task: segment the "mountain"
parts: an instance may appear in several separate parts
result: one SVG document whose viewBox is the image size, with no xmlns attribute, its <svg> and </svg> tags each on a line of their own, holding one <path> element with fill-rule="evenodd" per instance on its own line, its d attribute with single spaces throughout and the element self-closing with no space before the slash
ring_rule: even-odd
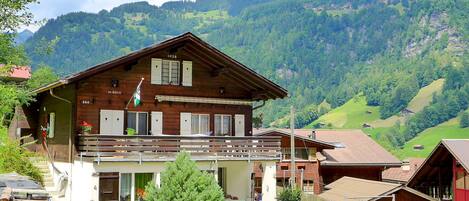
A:
<svg viewBox="0 0 469 201">
<path fill-rule="evenodd" d="M 33 36 L 34 33 L 31 31 L 27 29 L 26 29 L 22 31 L 17 34 L 14 40 L 15 42 L 15 44 L 21 44 L 23 43 L 28 39 Z"/>
<path fill-rule="evenodd" d="M 395 147 L 402 146 L 421 132 L 457 116 L 458 112 L 467 109 L 469 97 L 469 59 L 467 50 L 469 46 L 469 0 L 305 0 L 199 0 L 195 2 L 169 2 L 157 7 L 144 2 L 125 4 L 108 11 L 103 10 L 95 14 L 79 12 L 67 14 L 49 21 L 24 43 L 25 48 L 32 60 L 33 67 L 41 63 L 49 65 L 62 75 L 79 71 L 98 63 L 188 31 L 193 32 L 216 47 L 287 89 L 291 98 L 269 102 L 256 113 L 262 114 L 264 125 L 284 127 L 289 125 L 287 116 L 290 105 L 295 105 L 297 112 L 296 127 L 304 127 L 319 118 L 331 109 L 345 104 L 345 111 L 357 111 L 346 106 L 358 103 L 363 106 L 373 108 L 371 120 L 388 119 L 404 110 L 421 89 L 440 79 L 446 79 L 440 93 L 431 96 L 431 101 L 426 102 L 427 106 L 402 123 L 402 127 L 382 135 Z M 55 50 L 51 55 L 39 48 L 46 46 Z M 360 126 L 361 120 L 344 127 Z M 351 114 L 347 118 L 354 119 L 355 115 Z M 352 102 L 357 96 L 360 102 Z"/>
</svg>

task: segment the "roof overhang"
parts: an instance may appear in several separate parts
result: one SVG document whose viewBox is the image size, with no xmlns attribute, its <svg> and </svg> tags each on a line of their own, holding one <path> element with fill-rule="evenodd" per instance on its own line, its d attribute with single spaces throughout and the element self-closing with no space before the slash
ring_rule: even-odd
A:
<svg viewBox="0 0 469 201">
<path fill-rule="evenodd" d="M 259 74 L 210 45 L 191 33 L 186 33 L 164 41 L 160 43 L 137 50 L 123 56 L 116 58 L 110 60 L 94 66 L 80 72 L 73 74 L 53 83 L 47 85 L 34 90 L 35 93 L 40 93 L 56 87 L 78 81 L 120 65 L 130 64 L 136 59 L 150 55 L 156 52 L 182 47 L 190 43 L 195 51 L 205 51 L 211 59 L 223 65 L 216 67 L 222 69 L 228 69 L 230 76 L 235 76 L 242 82 L 250 82 L 245 84 L 250 87 L 254 82 L 257 87 L 262 89 L 259 93 L 259 97 L 252 98 L 258 100 L 264 100 L 288 97 L 288 93 L 285 89 Z"/>
<path fill-rule="evenodd" d="M 333 149 L 337 147 L 332 143 L 319 140 L 306 137 L 298 135 L 294 135 L 295 139 L 297 139 L 307 141 L 313 143 L 315 143 L 327 149 Z M 270 129 L 254 134 L 257 136 L 280 135 L 283 136 L 291 136 L 291 134 L 282 130 L 278 129 Z"/>
<path fill-rule="evenodd" d="M 194 103 L 198 103 L 213 104 L 234 105 L 246 105 L 251 106 L 253 105 L 253 101 L 246 100 L 232 99 L 211 98 L 199 97 L 179 96 L 158 95 L 156 95 L 155 98 L 158 102 L 173 102 Z"/>
</svg>

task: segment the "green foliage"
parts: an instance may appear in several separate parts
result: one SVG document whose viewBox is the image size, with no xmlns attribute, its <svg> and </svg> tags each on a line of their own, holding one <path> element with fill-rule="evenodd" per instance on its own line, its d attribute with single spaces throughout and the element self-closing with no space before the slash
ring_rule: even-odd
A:
<svg viewBox="0 0 469 201">
<path fill-rule="evenodd" d="M 7 133 L 7 129 L 0 125 L 0 173 L 4 173 L 15 172 L 19 174 L 28 176 L 37 182 L 42 183 L 43 181 L 42 175 L 37 167 L 33 166 L 31 162 L 28 158 L 31 154 L 20 146 L 18 141 L 14 141 L 9 138 Z"/>
<path fill-rule="evenodd" d="M 36 3 L 38 0 L 17 0 L 13 1 L 3 0 L 0 3 L 0 33 L 8 32 L 12 32 L 16 31 L 16 29 L 22 25 L 29 25 L 33 18 L 32 14 L 28 8 L 28 4 Z"/>
<path fill-rule="evenodd" d="M 300 189 L 296 188 L 294 188 L 288 187 L 279 192 L 277 199 L 277 200 L 282 201 L 301 201 L 302 196 L 302 192 Z"/>
<path fill-rule="evenodd" d="M 196 166 L 195 162 L 191 160 L 189 154 L 185 152 L 178 154 L 175 162 L 168 162 L 166 169 L 162 172 L 161 181 L 161 188 L 156 188 L 154 184 L 147 185 L 145 192 L 145 200 L 150 201 L 184 201 L 188 200 L 199 201 L 223 201 L 224 199 L 222 190 L 215 181 L 214 177 L 205 172 L 200 171 Z"/>
<path fill-rule="evenodd" d="M 53 69 L 43 64 L 42 64 L 32 73 L 31 78 L 27 81 L 26 86 L 30 89 L 34 89 L 57 80 L 58 80 L 58 76 L 53 70 Z"/>
<path fill-rule="evenodd" d="M 469 114 L 468 112 L 464 112 L 461 114 L 460 121 L 460 127 L 463 128 L 469 127 Z"/>
</svg>

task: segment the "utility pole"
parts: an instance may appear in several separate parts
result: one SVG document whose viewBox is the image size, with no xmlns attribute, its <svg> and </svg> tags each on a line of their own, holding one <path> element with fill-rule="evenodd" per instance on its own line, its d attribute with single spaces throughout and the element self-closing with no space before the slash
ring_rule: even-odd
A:
<svg viewBox="0 0 469 201">
<path fill-rule="evenodd" d="M 291 107 L 291 114 L 290 127 L 291 129 L 290 142 L 291 149 L 290 147 L 291 161 L 291 173 L 290 180 L 292 189 L 293 188 L 295 188 L 296 184 L 296 178 L 295 180 L 296 174 L 295 155 L 295 140 L 294 135 L 295 135 L 294 131 L 295 127 L 294 121 L 295 117 L 295 110 L 293 104 Z"/>
</svg>

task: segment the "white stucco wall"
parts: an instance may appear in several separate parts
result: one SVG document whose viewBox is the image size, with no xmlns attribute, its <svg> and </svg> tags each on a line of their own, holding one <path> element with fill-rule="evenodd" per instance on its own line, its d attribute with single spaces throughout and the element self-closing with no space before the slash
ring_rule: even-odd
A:
<svg viewBox="0 0 469 201">
<path fill-rule="evenodd" d="M 94 165 L 92 162 L 85 162 L 75 161 L 73 168 L 72 182 L 72 201 L 99 201 L 99 177 L 94 173 L 96 173 Z"/>
<path fill-rule="evenodd" d="M 226 188 L 227 194 L 238 197 L 240 201 L 241 200 L 248 200 L 250 196 L 250 179 L 251 175 L 250 175 L 253 163 L 250 163 L 246 161 L 222 161 L 218 163 L 218 167 L 222 167 L 226 168 L 226 174 L 227 180 L 226 184 L 227 186 Z"/>
</svg>

